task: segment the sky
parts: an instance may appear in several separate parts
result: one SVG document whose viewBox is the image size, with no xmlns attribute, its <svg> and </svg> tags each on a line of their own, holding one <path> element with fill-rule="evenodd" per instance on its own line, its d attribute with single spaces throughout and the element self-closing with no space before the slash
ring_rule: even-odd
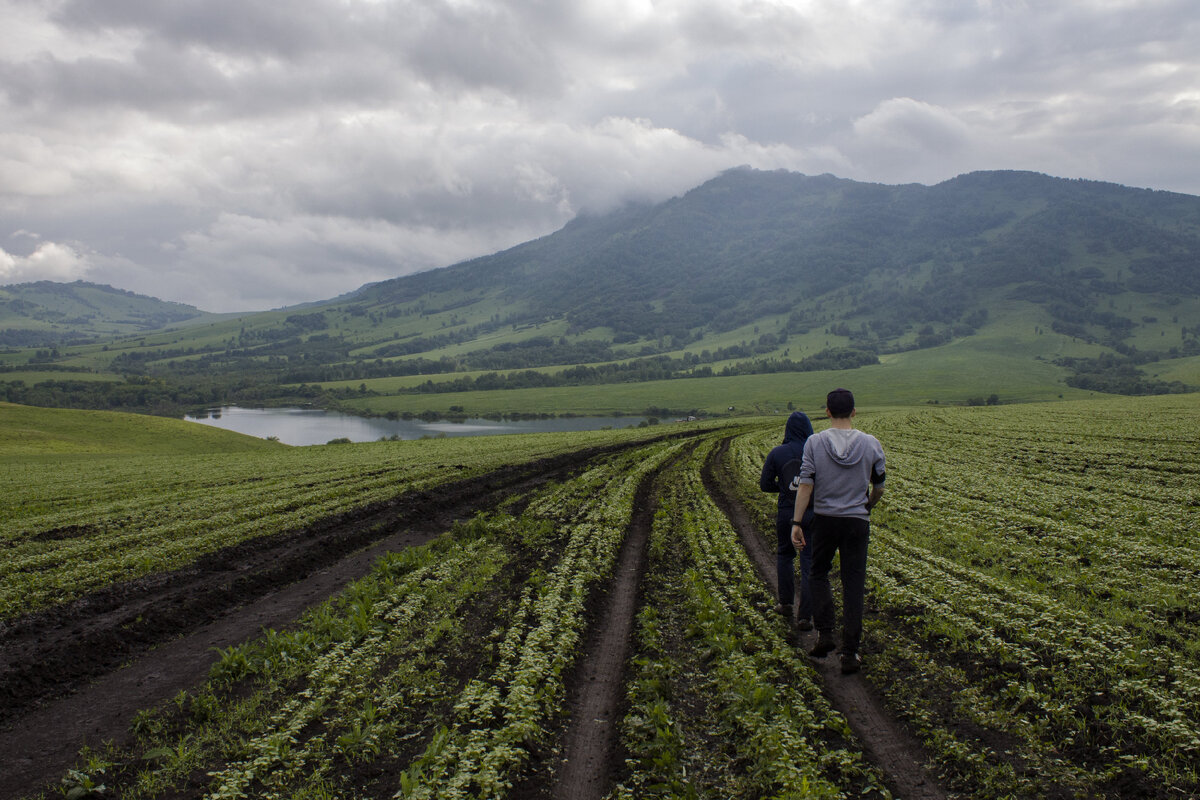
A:
<svg viewBox="0 0 1200 800">
<path fill-rule="evenodd" d="M 274 0 L 0 0 L 0 283 L 86 280 L 216 311 L 262 310 L 334 297 L 367 283 L 460 262 L 554 232 L 579 213 L 601 214 L 626 202 L 661 202 L 741 164 L 875 182 L 933 184 L 973 170 L 1019 169 L 1200 195 L 1200 8 L 1191 0 Z"/>
</svg>

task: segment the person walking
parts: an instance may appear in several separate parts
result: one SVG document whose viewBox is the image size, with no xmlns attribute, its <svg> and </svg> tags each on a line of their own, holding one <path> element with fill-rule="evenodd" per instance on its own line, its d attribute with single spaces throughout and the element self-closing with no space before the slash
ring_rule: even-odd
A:
<svg viewBox="0 0 1200 800">
<path fill-rule="evenodd" d="M 777 544 L 778 612 L 790 621 L 793 619 L 793 602 L 796 597 L 795 562 L 798 553 L 800 563 L 799 602 L 795 617 L 799 629 L 807 631 L 813 628 L 812 618 L 813 612 L 810 582 L 812 550 L 811 543 L 802 546 L 798 552 L 791 539 L 791 528 L 805 441 L 814 434 L 811 422 L 806 414 L 796 411 L 791 413 L 785 425 L 783 443 L 773 448 L 765 459 L 760 478 L 760 490 L 778 494 L 776 521 Z M 811 523 L 813 512 L 810 504 L 800 518 L 805 526 Z"/>
<path fill-rule="evenodd" d="M 839 387 L 827 395 L 826 413 L 830 420 L 830 427 L 806 440 L 793 510 L 791 537 L 795 546 L 802 548 L 812 539 L 812 584 L 815 626 L 819 636 L 809 655 L 822 658 L 837 648 L 834 639 L 835 614 L 829 576 L 835 554 L 840 554 L 843 615 L 841 658 L 841 671 L 847 674 L 859 671 L 869 532 L 869 513 L 883 495 L 885 478 L 885 456 L 881 445 L 876 438 L 852 427 L 856 412 L 853 393 Z M 815 515 L 807 527 L 802 516 L 811 498 Z"/>
</svg>

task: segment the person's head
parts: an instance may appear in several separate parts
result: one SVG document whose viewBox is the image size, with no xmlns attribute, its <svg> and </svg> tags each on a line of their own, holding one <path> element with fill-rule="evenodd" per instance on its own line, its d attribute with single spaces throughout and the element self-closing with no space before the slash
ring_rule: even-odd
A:
<svg viewBox="0 0 1200 800">
<path fill-rule="evenodd" d="M 855 411 L 855 403 L 853 395 L 848 389 L 838 388 L 827 394 L 826 409 L 828 416 L 834 419 L 847 419 L 853 416 Z"/>
<path fill-rule="evenodd" d="M 793 411 L 786 422 L 785 427 L 785 433 L 783 441 L 785 444 L 794 441 L 802 443 L 813 434 L 813 428 L 810 420 L 807 415 L 802 412 L 797 411 Z"/>
</svg>

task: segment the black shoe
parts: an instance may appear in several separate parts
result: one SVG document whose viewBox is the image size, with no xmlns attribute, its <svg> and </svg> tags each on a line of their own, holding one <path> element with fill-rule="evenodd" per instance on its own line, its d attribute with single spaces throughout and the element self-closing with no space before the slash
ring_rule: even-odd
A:
<svg viewBox="0 0 1200 800">
<path fill-rule="evenodd" d="M 798 620 L 797 627 L 800 631 L 810 631 L 814 628 L 812 621 L 808 618 Z"/>
<path fill-rule="evenodd" d="M 821 632 L 816 643 L 813 648 L 809 650 L 809 655 L 818 658 L 822 658 L 835 650 L 837 646 L 831 634 L 826 632 Z"/>
<path fill-rule="evenodd" d="M 844 674 L 850 674 L 858 672 L 861 666 L 861 659 L 857 652 L 852 651 L 848 651 L 841 654 L 841 672 Z"/>
<path fill-rule="evenodd" d="M 790 621 L 793 617 L 793 606 L 790 604 L 779 603 L 775 608 L 776 613 Z"/>
</svg>

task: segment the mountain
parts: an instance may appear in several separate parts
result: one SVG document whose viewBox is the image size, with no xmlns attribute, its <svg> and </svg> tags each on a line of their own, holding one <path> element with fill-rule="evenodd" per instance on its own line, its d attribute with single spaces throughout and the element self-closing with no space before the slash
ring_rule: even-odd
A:
<svg viewBox="0 0 1200 800">
<path fill-rule="evenodd" d="M 133 333 L 158 330 L 168 326 L 198 322 L 217 317 L 184 304 L 168 302 L 103 285 L 79 281 L 66 284 L 47 281 L 0 286 L 0 347 L 51 347 L 74 344 Z"/>
<path fill-rule="evenodd" d="M 472 262 L 370 286 L 355 298 L 361 308 L 387 312 L 473 287 L 474 295 L 455 300 L 456 314 L 473 337 L 506 324 L 564 319 L 568 334 L 587 336 L 603 330 L 615 343 L 638 342 L 644 350 L 676 351 L 757 322 L 770 330 L 759 352 L 773 351 L 780 337 L 825 327 L 844 345 L 880 354 L 938 345 L 973 334 L 996 310 L 1021 305 L 1051 331 L 1098 345 L 1127 359 L 1152 345 L 1171 355 L 1196 354 L 1200 289 L 1200 198 L 1024 172 L 977 172 L 933 186 L 866 184 L 832 177 L 737 169 L 665 203 L 577 219 L 553 235 Z M 479 320 L 470 310 L 498 304 L 508 312 L 499 319 Z M 416 346 L 381 346 L 381 355 L 415 355 Z"/>
<path fill-rule="evenodd" d="M 552 235 L 454 266 L 372 284 L 336 299 L 298 309 L 243 315 L 108 345 L 103 357 L 109 370 L 195 387 L 203 383 L 206 397 L 264 400 L 295 396 L 295 386 L 421 374 L 432 376 L 421 391 L 437 392 L 860 367 L 906 354 L 958 345 L 1054 365 L 1069 385 L 1092 390 L 1137 394 L 1183 390 L 1183 384 L 1148 375 L 1144 365 L 1164 359 L 1200 355 L 1200 197 L 1010 171 L 970 173 L 934 186 L 869 184 L 832 177 L 740 169 L 731 170 L 673 200 L 576 219 Z"/>
</svg>

